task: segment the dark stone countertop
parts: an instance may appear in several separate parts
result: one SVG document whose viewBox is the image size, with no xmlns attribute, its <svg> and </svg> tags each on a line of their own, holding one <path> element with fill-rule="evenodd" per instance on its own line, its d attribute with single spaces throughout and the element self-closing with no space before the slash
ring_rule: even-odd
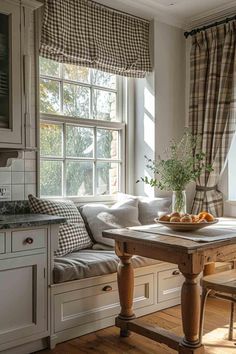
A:
<svg viewBox="0 0 236 354">
<path fill-rule="evenodd" d="M 0 230 L 6 229 L 17 228 L 24 228 L 28 227 L 45 225 L 52 224 L 58 224 L 66 222 L 66 218 L 57 216 L 46 215 L 40 214 L 9 214 L 7 215 L 0 215 Z"/>
</svg>

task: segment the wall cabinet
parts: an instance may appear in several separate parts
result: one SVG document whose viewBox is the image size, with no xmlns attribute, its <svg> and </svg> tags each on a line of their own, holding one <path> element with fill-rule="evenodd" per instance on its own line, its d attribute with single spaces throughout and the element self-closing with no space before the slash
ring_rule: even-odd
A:
<svg viewBox="0 0 236 354">
<path fill-rule="evenodd" d="M 35 149 L 35 138 L 33 142 L 29 142 L 30 119 L 32 118 L 30 114 L 30 103 L 31 87 L 30 83 L 31 77 L 31 70 L 32 58 L 29 54 L 29 24 L 28 22 L 33 13 L 32 11 L 43 4 L 36 1 L 21 0 L 1 0 L 0 3 L 0 149 Z"/>
</svg>

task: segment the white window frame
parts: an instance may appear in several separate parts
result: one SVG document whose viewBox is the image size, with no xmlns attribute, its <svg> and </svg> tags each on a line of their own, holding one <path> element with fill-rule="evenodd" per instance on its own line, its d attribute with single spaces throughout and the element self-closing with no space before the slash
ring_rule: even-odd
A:
<svg viewBox="0 0 236 354">
<path fill-rule="evenodd" d="M 96 161 L 115 163 L 119 163 L 119 191 L 125 192 L 126 162 L 126 127 L 127 123 L 126 104 L 125 100 L 126 94 L 127 79 L 117 76 L 117 87 L 115 90 L 106 88 L 105 87 L 91 84 L 92 80 L 88 83 L 64 79 L 63 77 L 57 78 L 46 75 L 39 75 L 39 79 L 46 79 L 61 82 L 60 87 L 60 95 L 63 95 L 63 83 L 82 86 L 90 88 L 90 93 L 92 96 L 92 90 L 97 89 L 110 92 L 117 92 L 116 109 L 116 114 L 119 121 L 113 121 L 97 120 L 92 118 L 92 100 L 90 95 L 90 119 L 81 118 L 70 116 L 62 115 L 62 101 L 60 98 L 60 114 L 55 114 L 39 113 L 40 118 L 40 122 L 45 122 L 49 124 L 58 124 L 63 126 L 63 144 L 65 147 L 65 128 L 66 124 L 82 127 L 94 128 L 95 133 L 98 128 L 118 131 L 119 135 L 119 159 L 97 159 L 96 148 L 95 149 L 93 158 L 73 158 L 65 156 L 65 148 L 63 148 L 63 157 L 40 156 L 40 152 L 38 155 L 38 194 L 40 194 L 40 161 L 43 160 L 63 161 L 63 169 L 62 196 L 52 197 L 47 198 L 64 199 L 69 199 L 75 201 L 73 202 L 82 203 L 92 201 L 114 201 L 117 197 L 114 195 L 106 195 L 80 196 L 72 197 L 64 195 L 65 191 L 65 168 L 64 168 L 66 161 L 93 161 L 95 166 Z M 96 190 L 95 186 L 96 182 L 96 172 L 94 169 L 94 193 Z M 39 148 L 40 146 L 40 137 L 39 139 Z M 39 98 L 39 104 L 40 102 L 40 96 Z"/>
</svg>

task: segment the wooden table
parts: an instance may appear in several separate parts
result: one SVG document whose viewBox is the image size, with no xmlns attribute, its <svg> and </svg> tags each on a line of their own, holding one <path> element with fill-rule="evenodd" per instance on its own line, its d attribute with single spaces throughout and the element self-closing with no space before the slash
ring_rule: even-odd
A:
<svg viewBox="0 0 236 354">
<path fill-rule="evenodd" d="M 198 243 L 194 241 L 179 238 L 148 233 L 126 229 L 114 229 L 103 232 L 103 236 L 115 240 L 116 248 L 115 246 L 116 253 L 120 259 L 120 263 L 118 267 L 118 282 L 121 311 L 119 315 L 116 319 L 116 324 L 120 329 L 121 336 L 128 336 L 130 330 L 159 342 L 163 343 L 182 354 L 204 354 L 204 346 L 200 343 L 199 338 L 200 302 L 200 294 L 199 275 L 203 270 L 205 264 L 210 262 L 223 261 L 229 261 L 236 258 L 236 237 L 230 239 L 205 243 Z M 132 255 L 138 255 L 171 263 L 177 264 L 185 279 L 182 288 L 181 299 L 182 317 L 182 321 L 184 336 L 183 338 L 159 327 L 154 328 L 142 325 L 135 317 L 132 306 L 133 301 L 134 275 L 131 259 Z M 234 223 L 236 229 L 236 220 Z"/>
</svg>

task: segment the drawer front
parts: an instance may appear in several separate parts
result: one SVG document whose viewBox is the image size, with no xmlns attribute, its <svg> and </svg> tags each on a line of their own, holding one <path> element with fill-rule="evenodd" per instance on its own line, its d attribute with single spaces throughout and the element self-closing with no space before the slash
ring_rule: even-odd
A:
<svg viewBox="0 0 236 354">
<path fill-rule="evenodd" d="M 45 248 L 46 246 L 46 242 L 47 230 L 45 229 L 35 229 L 33 230 L 13 231 L 12 234 L 12 252 L 25 251 L 34 249 Z"/>
<path fill-rule="evenodd" d="M 5 246 L 6 248 L 5 241 L 5 233 L 0 233 L 0 254 L 6 253 L 5 252 Z"/>
<path fill-rule="evenodd" d="M 119 297 L 118 292 L 117 281 L 115 281 L 82 289 L 55 295 L 54 300 L 55 331 L 58 332 L 73 327 L 79 326 L 106 318 L 118 315 L 120 311 Z M 154 281 L 154 274 L 147 274 L 149 275 L 140 276 L 135 278 L 134 301 L 134 309 L 135 309 L 154 304 L 154 289 L 153 285 Z"/>
<path fill-rule="evenodd" d="M 184 278 L 180 272 L 178 268 L 174 269 L 173 269 L 161 272 L 158 273 L 158 302 L 160 302 L 170 300 L 175 298 L 180 297 L 182 285 L 184 280 Z"/>
</svg>

